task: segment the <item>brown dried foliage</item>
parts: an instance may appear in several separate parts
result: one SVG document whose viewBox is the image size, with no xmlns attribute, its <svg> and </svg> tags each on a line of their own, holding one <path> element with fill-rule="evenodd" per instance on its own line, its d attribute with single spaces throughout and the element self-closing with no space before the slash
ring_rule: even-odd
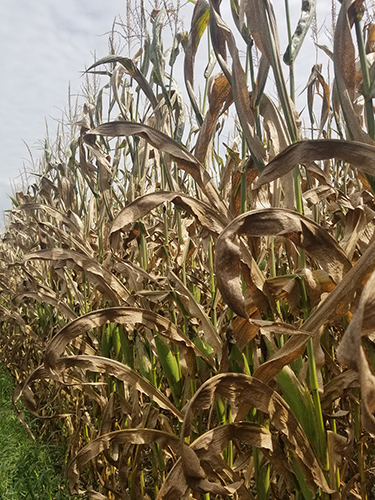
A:
<svg viewBox="0 0 375 500">
<path fill-rule="evenodd" d="M 46 149 L 38 182 L 16 195 L 7 228 L 0 242 L 1 360 L 20 383 L 13 397 L 17 409 L 22 397 L 27 411 L 42 419 L 45 433 L 56 429 L 67 448 L 70 491 L 98 499 L 179 498 L 273 498 L 369 498 L 372 484 L 375 395 L 373 319 L 375 253 L 374 150 L 369 117 L 356 105 L 358 93 L 367 88 L 356 70 L 352 28 L 360 12 L 361 2 L 342 1 L 334 39 L 336 89 L 331 93 L 319 67 L 314 67 L 307 86 L 311 118 L 314 92 L 323 88 L 321 119 L 313 139 L 305 140 L 284 83 L 276 22 L 271 2 L 233 0 L 233 19 L 252 57 L 255 44 L 262 55 L 257 78 L 249 89 L 239 54 L 241 42 L 224 22 L 219 1 L 197 0 L 189 35 L 176 33 L 172 59 L 185 42 L 185 81 L 200 133 L 183 132 L 185 108 L 178 84 L 166 74 L 160 35 L 168 11 L 154 10 L 151 38 L 144 36 L 144 50 L 132 58 L 112 55 L 92 64 L 90 72 L 105 64 L 113 93 L 107 109 L 111 119 L 103 123 L 104 87 L 88 95 L 80 116 L 75 116 L 70 139 L 61 134 L 52 150 Z M 219 70 L 213 75 L 207 70 L 207 108 L 200 106 L 193 87 L 198 47 L 208 23 Z M 239 136 L 225 148 L 219 132 L 232 108 L 238 118 Z M 282 113 L 263 90 L 270 67 L 274 73 L 283 107 Z M 367 47 L 373 46 L 373 25 L 368 28 Z M 333 121 L 349 135 L 335 136 Z"/>
</svg>

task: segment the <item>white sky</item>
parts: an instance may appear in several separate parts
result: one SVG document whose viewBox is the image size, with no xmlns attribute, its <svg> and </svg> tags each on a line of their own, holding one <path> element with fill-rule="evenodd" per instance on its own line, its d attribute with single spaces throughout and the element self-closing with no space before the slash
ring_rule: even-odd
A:
<svg viewBox="0 0 375 500">
<path fill-rule="evenodd" d="M 94 52 L 98 58 L 108 55 L 108 33 L 111 29 L 114 17 L 119 14 L 125 19 L 126 0 L 35 0 L 1 0 L 0 37 L 1 76 L 0 81 L 0 225 L 2 221 L 2 211 L 12 207 L 9 198 L 14 186 L 20 185 L 20 171 L 34 171 L 25 142 L 30 148 L 35 161 L 42 155 L 41 145 L 45 136 L 47 122 L 53 142 L 57 119 L 61 118 L 63 110 L 67 106 L 69 82 L 73 94 L 79 93 L 82 83 L 81 72 L 92 63 Z M 308 34 L 306 39 L 307 53 L 302 61 L 302 69 L 298 74 L 297 87 L 301 90 L 306 83 L 312 66 L 315 62 L 315 49 Z M 332 3 L 328 0 L 318 0 L 318 28 L 325 22 L 329 30 L 331 23 L 330 12 Z M 301 0 L 290 0 L 293 31 L 300 12 Z M 278 19 L 284 21 L 284 0 L 273 0 Z M 279 25 L 282 54 L 285 49 L 285 25 Z M 184 29 L 189 30 L 190 18 L 184 20 Z M 229 6 L 229 0 L 222 0 L 222 10 Z"/>
</svg>

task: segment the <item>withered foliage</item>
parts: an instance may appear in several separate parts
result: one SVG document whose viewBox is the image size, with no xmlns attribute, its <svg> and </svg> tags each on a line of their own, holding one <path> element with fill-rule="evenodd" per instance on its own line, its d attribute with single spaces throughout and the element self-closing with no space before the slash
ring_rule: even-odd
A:
<svg viewBox="0 0 375 500">
<path fill-rule="evenodd" d="M 19 382 L 13 400 L 22 421 L 21 398 L 27 410 L 43 421 L 43 433 L 54 433 L 67 450 L 67 475 L 72 492 L 96 499 L 210 499 L 368 498 L 374 493 L 375 379 L 374 295 L 375 283 L 375 130 L 373 112 L 373 24 L 361 27 L 363 1 L 343 0 L 339 9 L 333 44 L 335 81 L 330 88 L 316 64 L 306 86 L 312 134 L 307 140 L 285 82 L 276 19 L 270 0 L 196 0 L 189 33 L 181 32 L 169 9 L 142 10 L 142 47 L 132 58 L 113 53 L 94 63 L 88 71 L 109 80 L 88 95 L 80 116 L 72 118 L 70 138 L 61 135 L 53 147 L 46 146 L 36 184 L 17 193 L 0 246 L 1 361 Z M 298 26 L 284 57 L 292 72 L 315 11 L 315 2 L 304 1 Z M 201 66 L 200 45 L 208 26 L 213 51 L 205 72 L 206 86 L 203 103 L 197 95 L 197 68 Z M 184 58 L 185 85 L 192 112 L 187 117 L 183 94 L 178 84 L 179 60 Z M 163 50 L 162 27 L 176 25 L 170 55 Z M 274 73 L 279 102 L 272 102 L 266 87 L 269 71 Z M 315 127 L 313 96 L 322 98 L 320 126 Z M 236 115 L 232 143 L 220 135 Z M 227 25 L 224 14 L 230 6 L 236 33 Z M 252 64 L 250 73 L 240 59 L 244 47 Z"/>
</svg>

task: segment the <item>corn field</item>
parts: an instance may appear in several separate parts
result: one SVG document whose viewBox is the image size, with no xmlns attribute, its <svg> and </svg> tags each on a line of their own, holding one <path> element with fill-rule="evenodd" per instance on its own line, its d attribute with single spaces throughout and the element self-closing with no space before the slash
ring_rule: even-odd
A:
<svg viewBox="0 0 375 500">
<path fill-rule="evenodd" d="M 255 499 L 375 499 L 375 273 L 375 128 L 373 100 L 375 93 L 375 13 L 371 2 L 360 0 L 333 1 L 332 47 L 319 46 L 319 54 L 329 59 L 330 74 L 317 63 L 306 77 L 304 113 L 296 108 L 295 75 L 303 54 L 305 36 L 311 36 L 317 1 L 304 0 L 297 27 L 290 24 L 289 3 L 285 0 L 289 46 L 280 48 L 277 23 L 271 0 L 196 0 L 187 31 L 181 27 L 179 2 L 128 3 L 126 21 L 117 25 L 110 38 L 109 54 L 93 63 L 86 72 L 85 101 L 71 110 L 54 143 L 46 142 L 35 181 L 16 193 L 0 243 L 0 361 L 19 383 L 12 400 L 23 422 L 23 407 L 42 422 L 42 434 L 52 434 L 66 449 L 66 471 L 71 493 L 98 500 Z M 115 30 L 126 44 L 119 52 Z M 232 20 L 223 15 L 230 7 Z M 273 81 L 275 98 L 268 91 Z"/>
</svg>

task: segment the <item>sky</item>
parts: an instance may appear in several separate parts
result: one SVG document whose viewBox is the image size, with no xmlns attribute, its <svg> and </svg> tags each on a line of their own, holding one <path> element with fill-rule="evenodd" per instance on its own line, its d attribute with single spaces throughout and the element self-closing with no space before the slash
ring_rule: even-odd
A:
<svg viewBox="0 0 375 500">
<path fill-rule="evenodd" d="M 111 30 L 115 16 L 126 17 L 126 0 L 38 0 L 34 2 L 27 0 L 1 0 L 0 37 L 1 76 L 0 81 L 0 226 L 3 220 L 2 213 L 11 207 L 9 196 L 20 186 L 25 174 L 35 171 L 35 165 L 42 154 L 42 146 L 46 133 L 46 124 L 52 141 L 57 123 L 68 103 L 68 86 L 73 95 L 80 94 L 83 81 L 81 74 L 95 59 L 108 55 L 108 34 Z M 297 88 L 302 89 L 306 83 L 312 66 L 315 62 L 315 49 L 311 40 L 306 39 L 308 57 L 303 63 L 303 68 L 297 76 Z M 318 28 L 322 27 L 324 22 L 330 27 L 331 2 L 327 0 L 318 0 Z M 292 25 L 296 24 L 301 6 L 301 0 L 290 0 Z M 284 1 L 275 0 L 274 4 L 278 21 L 286 17 L 283 10 Z M 285 26 L 279 25 L 282 53 L 285 49 Z M 192 11 L 191 3 L 185 10 L 184 28 L 189 29 L 189 15 Z M 222 7 L 224 15 L 230 0 L 223 0 Z M 327 31 L 321 28 L 322 35 Z"/>
</svg>

